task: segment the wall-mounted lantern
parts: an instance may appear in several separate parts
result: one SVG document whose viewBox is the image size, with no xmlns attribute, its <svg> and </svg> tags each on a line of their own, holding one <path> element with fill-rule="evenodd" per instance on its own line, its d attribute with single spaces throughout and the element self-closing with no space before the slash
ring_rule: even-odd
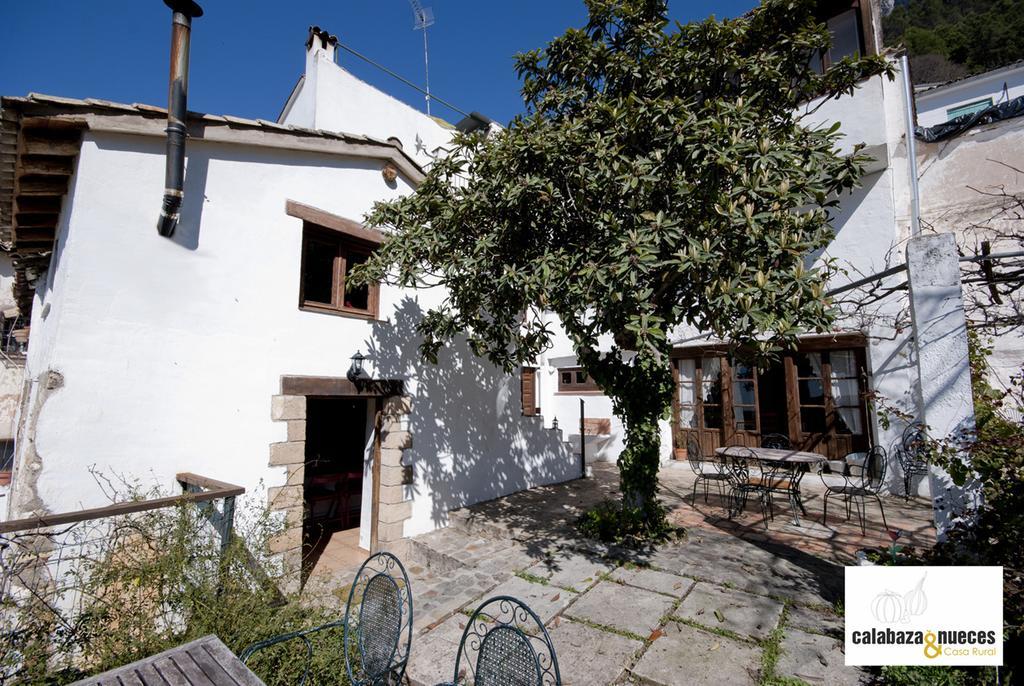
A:
<svg viewBox="0 0 1024 686">
<path fill-rule="evenodd" d="M 347 378 L 353 382 L 363 378 L 364 371 L 363 367 L 366 358 L 358 351 L 351 357 L 352 363 L 347 373 Z"/>
</svg>

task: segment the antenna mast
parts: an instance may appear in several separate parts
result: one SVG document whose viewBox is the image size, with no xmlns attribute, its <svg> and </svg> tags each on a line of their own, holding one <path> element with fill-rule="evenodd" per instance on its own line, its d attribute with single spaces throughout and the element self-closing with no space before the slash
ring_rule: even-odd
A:
<svg viewBox="0 0 1024 686">
<path fill-rule="evenodd" d="M 419 0 L 409 0 L 411 6 L 414 14 L 414 30 L 422 30 L 423 34 L 425 74 L 426 79 L 425 96 L 427 114 L 430 115 L 430 102 L 431 98 L 429 84 L 429 66 L 427 32 L 427 28 L 435 23 L 433 12 L 430 7 L 423 7 Z"/>
</svg>

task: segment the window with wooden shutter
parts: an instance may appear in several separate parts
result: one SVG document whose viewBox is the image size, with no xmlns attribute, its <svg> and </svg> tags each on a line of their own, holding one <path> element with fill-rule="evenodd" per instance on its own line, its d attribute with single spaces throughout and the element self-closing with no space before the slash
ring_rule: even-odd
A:
<svg viewBox="0 0 1024 686">
<path fill-rule="evenodd" d="M 586 371 L 578 367 L 558 368 L 558 392 L 565 394 L 601 394 L 602 392 L 592 378 L 588 375 Z"/>
<path fill-rule="evenodd" d="M 536 369 L 529 367 L 523 367 L 521 373 L 522 413 L 525 416 L 534 416 L 539 415 L 540 411 L 537 392 L 536 373 Z"/>
</svg>

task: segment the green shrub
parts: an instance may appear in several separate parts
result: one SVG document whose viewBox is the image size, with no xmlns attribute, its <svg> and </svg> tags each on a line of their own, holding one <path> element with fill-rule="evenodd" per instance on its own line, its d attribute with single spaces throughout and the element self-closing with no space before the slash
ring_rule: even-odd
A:
<svg viewBox="0 0 1024 686">
<path fill-rule="evenodd" d="M 5 675 L 20 682 L 62 684 L 143 658 L 208 634 L 216 634 L 236 655 L 251 644 L 275 635 L 318 625 L 344 617 L 343 599 L 326 608 L 308 606 L 294 596 L 282 596 L 276 589 L 284 574 L 269 553 L 268 539 L 277 531 L 265 513 L 240 523 L 227 548 L 223 549 L 201 506 L 186 503 L 176 507 L 134 514 L 75 527 L 70 531 L 9 539 L 4 561 L 3 608 L 11 628 L 0 656 L 0 682 Z M 255 654 L 248 664 L 269 686 L 297 683 L 304 667 L 305 645 L 298 640 Z M 315 634 L 311 683 L 345 683 L 341 627 Z"/>
<path fill-rule="evenodd" d="M 643 546 L 667 540 L 672 537 L 682 535 L 683 530 L 670 525 L 667 520 L 664 506 L 657 502 L 648 505 L 648 509 L 654 508 L 658 511 L 652 516 L 639 507 L 631 507 L 617 501 L 605 500 L 581 515 L 577 521 L 578 528 L 584 535 L 606 543 L 615 543 L 634 547 Z"/>
</svg>

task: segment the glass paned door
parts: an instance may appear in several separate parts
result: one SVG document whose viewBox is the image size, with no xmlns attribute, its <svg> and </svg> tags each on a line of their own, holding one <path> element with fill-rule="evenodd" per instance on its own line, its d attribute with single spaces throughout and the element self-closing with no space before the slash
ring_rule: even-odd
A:
<svg viewBox="0 0 1024 686">
<path fill-rule="evenodd" d="M 731 368 L 732 374 L 732 391 L 733 427 L 735 431 L 756 434 L 760 432 L 758 412 L 758 386 L 757 371 L 755 367 L 746 363 L 734 360 Z"/>
<path fill-rule="evenodd" d="M 686 453 L 689 435 L 694 434 L 704 456 L 710 456 L 716 448 L 722 445 L 722 433 L 726 408 L 723 391 L 725 365 L 722 357 L 682 358 L 674 360 L 673 370 L 678 389 L 673 404 L 673 434 L 677 457 L 683 459 Z"/>
<path fill-rule="evenodd" d="M 867 450 L 869 442 L 866 427 L 863 387 L 865 379 L 863 349 L 837 349 L 812 352 L 802 352 L 792 355 L 793 381 L 797 386 L 792 393 L 792 400 L 799 409 L 790 428 L 796 430 L 804 447 L 828 455 L 834 459 L 840 459 L 851 452 Z"/>
</svg>

